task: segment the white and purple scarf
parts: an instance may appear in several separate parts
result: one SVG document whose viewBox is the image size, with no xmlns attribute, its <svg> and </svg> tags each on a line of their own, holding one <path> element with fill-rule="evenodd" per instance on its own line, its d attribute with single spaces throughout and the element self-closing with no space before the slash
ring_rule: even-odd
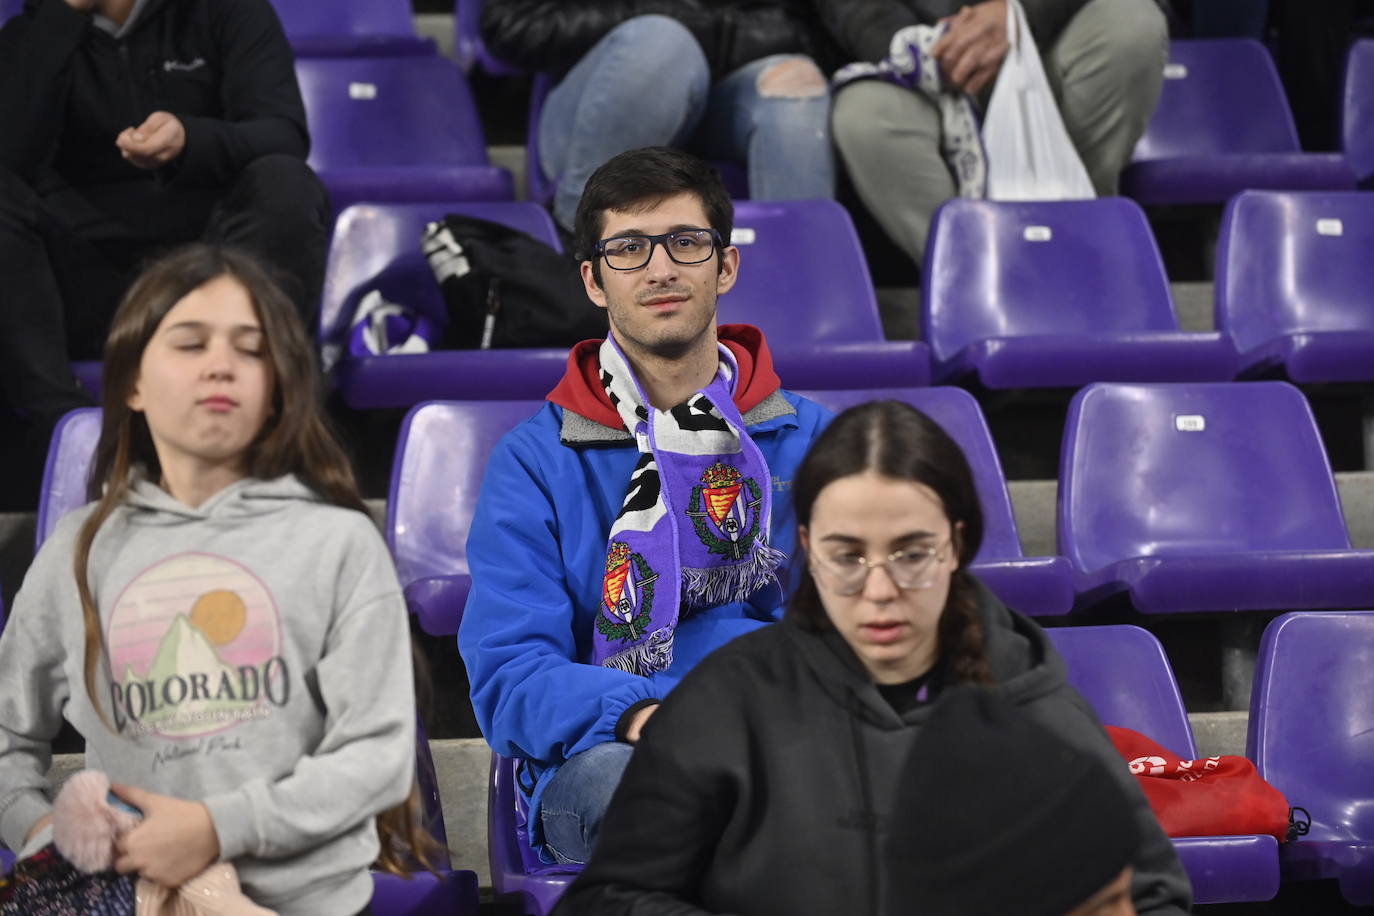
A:
<svg viewBox="0 0 1374 916">
<path fill-rule="evenodd" d="M 745 600 L 752 592 L 776 580 L 776 569 L 786 555 L 767 544 L 771 518 L 770 469 L 749 436 L 733 399 L 739 369 L 732 353 L 721 345 L 718 372 L 708 386 L 666 412 L 651 407 L 630 366 L 611 336 L 599 348 L 602 385 L 641 453 L 608 540 L 606 568 L 593 640 L 594 663 L 646 676 L 671 666 L 674 630 L 680 620 L 693 611 Z"/>
<path fill-rule="evenodd" d="M 941 115 L 941 152 L 955 178 L 959 197 L 985 198 L 987 183 L 987 159 L 981 137 L 979 119 L 974 103 L 967 94 L 946 87 L 937 62 L 930 52 L 948 27 L 942 24 L 935 26 L 914 25 L 900 29 L 892 36 L 888 56 L 878 63 L 856 62 L 841 68 L 832 76 L 832 86 L 836 88 L 860 79 L 878 79 L 921 93 L 937 105 Z"/>
</svg>

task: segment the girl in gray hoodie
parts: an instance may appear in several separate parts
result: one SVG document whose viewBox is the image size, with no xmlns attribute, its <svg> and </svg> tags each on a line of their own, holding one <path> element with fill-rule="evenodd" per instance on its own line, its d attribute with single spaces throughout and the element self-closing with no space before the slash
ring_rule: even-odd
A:
<svg viewBox="0 0 1374 916">
<path fill-rule="evenodd" d="M 398 848 L 423 846 L 414 827 L 415 712 L 406 608 L 384 544 L 366 514 L 346 459 L 321 419 L 311 345 L 289 301 L 254 261 L 231 251 L 194 245 L 157 262 L 133 285 L 117 313 L 105 352 L 103 429 L 90 476 L 92 503 L 62 519 L 32 564 L 0 642 L 0 838 L 11 850 L 43 846 L 50 820 L 49 747 L 64 718 L 86 739 L 86 767 L 107 771 L 121 798 L 142 811 L 143 821 L 118 841 L 116 868 L 175 888 L 216 860 L 233 862 L 249 898 L 284 915 L 367 913 L 372 890 L 369 867 L 380 855 L 396 869 Z"/>
</svg>

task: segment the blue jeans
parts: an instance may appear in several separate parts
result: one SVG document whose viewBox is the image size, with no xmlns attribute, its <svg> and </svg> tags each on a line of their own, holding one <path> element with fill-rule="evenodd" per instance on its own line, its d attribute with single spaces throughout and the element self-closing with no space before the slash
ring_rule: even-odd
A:
<svg viewBox="0 0 1374 916">
<path fill-rule="evenodd" d="M 747 166 L 751 198 L 774 200 L 833 197 L 834 167 L 828 127 L 829 95 L 825 89 L 810 95 L 765 94 L 758 83 L 769 67 L 800 55 L 775 55 L 747 63 L 712 86 L 709 65 L 698 43 L 683 25 L 664 15 L 644 15 L 625 21 L 603 37 L 550 92 L 539 119 L 539 156 L 545 174 L 557 180 L 553 214 L 565 228 L 571 228 L 582 189 L 593 171 L 617 153 L 646 146 L 665 145 L 688 148 L 710 158 L 743 161 Z"/>
<path fill-rule="evenodd" d="M 633 751 L 632 745 L 618 742 L 606 742 L 574 755 L 558 769 L 543 792 L 540 808 L 540 814 L 546 845 L 559 863 L 586 863 L 589 859 L 607 807 Z"/>
</svg>

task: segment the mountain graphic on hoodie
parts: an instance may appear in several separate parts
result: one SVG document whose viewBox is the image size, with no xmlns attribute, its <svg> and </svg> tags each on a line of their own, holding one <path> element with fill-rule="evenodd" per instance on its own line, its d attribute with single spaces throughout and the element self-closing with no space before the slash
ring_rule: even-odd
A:
<svg viewBox="0 0 1374 916">
<path fill-rule="evenodd" d="M 139 678 L 131 667 L 126 669 L 123 688 L 129 710 L 143 726 L 171 736 L 181 732 L 204 733 L 208 719 L 222 719 L 227 723 L 241 718 L 233 712 L 248 709 L 257 704 L 259 693 L 256 675 L 246 684 L 243 672 L 224 662 L 204 633 L 183 614 L 177 614 L 162 639 L 146 675 Z"/>
</svg>

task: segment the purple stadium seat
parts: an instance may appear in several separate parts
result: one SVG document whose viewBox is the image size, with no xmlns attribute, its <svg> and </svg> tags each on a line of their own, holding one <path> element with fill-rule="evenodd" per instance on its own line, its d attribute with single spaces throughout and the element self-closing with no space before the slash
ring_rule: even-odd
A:
<svg viewBox="0 0 1374 916">
<path fill-rule="evenodd" d="M 1124 594 L 1136 610 L 1147 613 L 1311 609 L 1355 606 L 1374 595 L 1374 551 L 1352 550 L 1331 470 L 1309 406 L 1299 390 L 1282 381 L 1200 385 L 1093 385 L 1076 394 L 1069 407 L 1059 474 L 1058 534 L 1060 549 L 1074 567 L 1080 607 Z"/>
<path fill-rule="evenodd" d="M 1358 382 L 1374 379 L 1374 227 L 1374 192 L 1284 192 L 1246 191 L 1231 200 L 1225 209 L 1218 248 L 1215 289 L 1217 329 L 1230 336 L 1240 356 L 1243 374 L 1254 377 L 1281 373 L 1299 383 Z"/>
<path fill-rule="evenodd" d="M 433 41 L 416 34 L 410 0 L 334 0 L 324 3 L 313 0 L 272 0 L 296 57 L 374 56 L 391 55 L 411 56 L 435 55 L 438 51 Z"/>
<path fill-rule="evenodd" d="M 24 0 L 0 0 L 0 23 L 20 13 L 23 10 Z"/>
<path fill-rule="evenodd" d="M 835 201 L 741 202 L 736 204 L 735 241 L 740 246 L 742 265 L 737 286 L 720 301 L 719 321 L 754 323 L 765 330 L 778 372 L 789 387 L 923 387 L 929 380 L 928 350 L 921 342 L 884 340 L 867 265 L 847 213 Z M 439 291 L 418 248 L 423 224 L 450 210 L 512 224 L 557 246 L 556 233 L 546 212 L 532 204 L 454 204 L 352 207 L 339 217 L 333 238 L 322 303 L 321 334 L 328 366 L 339 357 L 353 308 L 364 293 L 378 287 L 386 298 L 440 317 L 444 313 Z M 346 360 L 336 375 L 343 398 L 352 407 L 408 407 L 423 400 L 439 398 L 542 398 L 561 377 L 567 353 L 564 349 L 487 351 L 463 350 Z"/>
<path fill-rule="evenodd" d="M 1147 631 L 1134 626 L 1115 625 L 1094 627 L 1051 628 L 1046 631 L 1068 665 L 1070 682 L 1086 697 L 1104 724 L 1134 729 L 1186 759 L 1196 759 L 1197 751 L 1188 717 L 1172 670 L 1160 642 Z M 1196 904 L 1260 901 L 1273 899 L 1280 885 L 1278 842 L 1270 835 L 1174 838 L 1173 843 L 1192 882 Z"/>
<path fill-rule="evenodd" d="M 336 213 L 357 201 L 513 200 L 514 184 L 509 171 L 490 164 L 476 107 L 462 72 L 450 60 L 437 56 L 299 59 L 296 68 L 313 137 L 309 162 L 328 188 Z"/>
<path fill-rule="evenodd" d="M 1071 568 L 1064 557 L 1024 557 L 1007 487 L 988 426 L 976 401 L 966 390 L 950 387 L 927 388 L 844 390 L 810 390 L 798 392 L 835 412 L 870 400 L 891 398 L 909 403 L 927 414 L 951 435 L 963 450 L 971 465 L 984 516 L 984 537 L 971 571 L 1009 605 L 1029 615 L 1059 615 L 1071 612 L 1074 599 Z"/>
<path fill-rule="evenodd" d="M 480 33 L 481 0 L 455 0 L 454 6 L 455 34 L 455 58 L 466 73 L 471 71 L 474 66 L 480 66 L 485 73 L 494 76 L 508 76 L 519 75 L 521 71 L 491 55 L 487 49 Z"/>
<path fill-rule="evenodd" d="M 1280 854 L 1284 881 L 1336 878 L 1343 897 L 1355 906 L 1374 906 L 1374 691 L 1370 690 L 1370 672 L 1374 657 L 1374 611 L 1289 613 L 1269 623 L 1261 643 L 1250 706 L 1247 753 L 1264 777 L 1287 796 L 1289 804 L 1303 808 L 1311 817 L 1310 832 L 1285 844 Z"/>
<path fill-rule="evenodd" d="M 1362 187 L 1374 186 L 1374 39 L 1362 39 L 1353 43 L 1348 53 L 1343 91 L 1342 128 L 1343 149 L 1348 163 Z"/>
<path fill-rule="evenodd" d="M 542 397 L 560 377 L 566 362 L 566 351 L 445 351 L 399 356 L 343 358 L 351 317 L 361 297 L 375 288 L 387 299 L 444 321 L 445 307 L 440 291 L 419 246 L 425 225 L 451 211 L 506 224 L 559 248 L 557 234 L 546 210 L 527 202 L 486 202 L 437 201 L 426 203 L 362 204 L 349 207 L 336 219 L 322 296 L 320 331 L 326 366 L 337 365 L 337 381 L 344 400 L 354 408 L 408 406 L 433 397 Z"/>
<path fill-rule="evenodd" d="M 1136 203 L 1120 198 L 1048 202 L 994 202 L 955 198 L 942 205 L 934 218 L 926 252 L 921 293 L 923 337 L 931 346 L 935 382 L 972 382 L 987 388 L 1076 387 L 1093 381 L 1190 381 L 1230 379 L 1234 374 L 1235 354 L 1220 334 L 1179 331 L 1164 268 L 1144 214 Z"/>
<path fill-rule="evenodd" d="M 519 761 L 492 753 L 488 802 L 488 854 L 493 891 L 497 894 L 518 894 L 523 905 L 522 912 L 536 916 L 547 916 L 582 868 L 577 865 L 549 865 L 542 862 L 529 843 L 527 824 L 528 810 L 523 794 L 516 789 Z"/>
<path fill-rule="evenodd" d="M 86 503 L 86 480 L 100 432 L 101 411 L 93 407 L 70 411 L 55 427 L 44 473 L 37 523 L 37 546 L 41 546 L 63 516 Z M 445 855 L 439 877 L 429 872 L 417 872 L 408 879 L 375 871 L 373 907 L 378 916 L 478 916 L 477 876 L 472 871 L 450 869 Z M 424 823 L 441 847 L 448 848 L 438 784 L 425 727 L 417 715 L 417 758 L 416 771 Z"/>
<path fill-rule="evenodd" d="M 1221 203 L 1243 189 L 1351 189 L 1356 179 L 1342 154 L 1302 153 L 1286 96 L 1269 53 L 1260 43 L 1251 39 L 1172 40 L 1160 102 L 1121 179 L 1122 193 L 1146 205 Z"/>
<path fill-rule="evenodd" d="M 100 434 L 102 411 L 96 407 L 72 410 L 59 420 L 54 429 L 44 469 L 37 519 L 35 549 L 41 546 L 64 515 L 88 503 L 87 486 L 90 466 Z"/>
<path fill-rule="evenodd" d="M 466 557 L 466 538 L 489 454 L 501 436 L 534 414 L 543 401 L 504 401 L 430 402 L 413 407 L 403 422 L 398 439 L 387 509 L 385 532 L 408 603 L 423 629 L 434 636 L 456 634 L 470 585 Z"/>
</svg>

